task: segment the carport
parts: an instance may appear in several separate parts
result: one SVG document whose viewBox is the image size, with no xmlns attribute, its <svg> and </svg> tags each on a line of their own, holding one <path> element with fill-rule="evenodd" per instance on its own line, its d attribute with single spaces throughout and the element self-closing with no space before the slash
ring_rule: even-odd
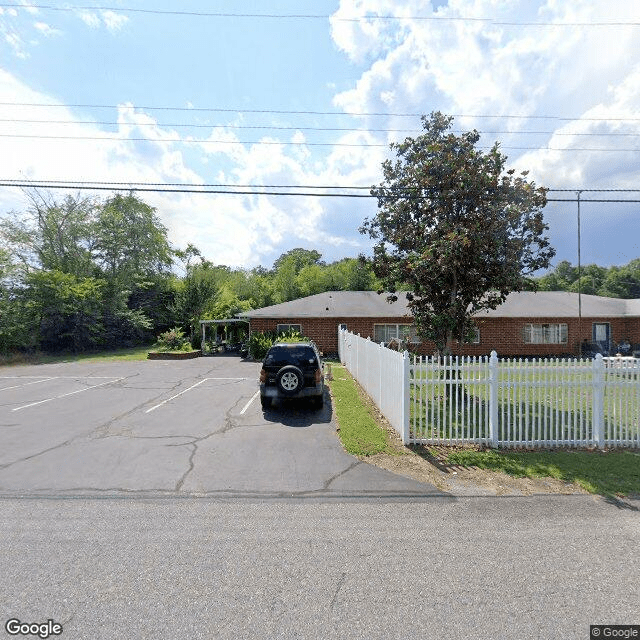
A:
<svg viewBox="0 0 640 640">
<path fill-rule="evenodd" d="M 240 345 L 248 336 L 248 331 L 245 333 L 243 339 L 240 332 L 242 328 L 239 324 L 244 324 L 248 330 L 249 321 L 244 319 L 232 318 L 233 319 L 210 320 L 200 320 L 202 338 L 201 343 L 202 355 L 210 355 L 222 351 L 240 351 Z M 215 327 L 213 337 L 207 344 L 207 327 Z M 224 327 L 224 338 L 219 338 L 218 327 Z"/>
</svg>

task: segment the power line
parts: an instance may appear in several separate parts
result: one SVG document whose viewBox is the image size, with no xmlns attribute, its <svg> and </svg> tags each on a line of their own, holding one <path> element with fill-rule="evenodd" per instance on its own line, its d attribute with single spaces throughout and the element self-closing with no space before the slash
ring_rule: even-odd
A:
<svg viewBox="0 0 640 640">
<path fill-rule="evenodd" d="M 22 178 L 14 179 L 0 179 L 0 183 L 40 183 L 72 185 L 93 185 L 125 187 L 133 185 L 152 187 L 193 187 L 240 188 L 251 189 L 262 188 L 285 189 L 338 189 L 361 190 L 371 190 L 373 186 L 353 185 L 280 184 L 260 184 L 214 183 L 162 183 L 143 181 L 132 181 L 122 182 L 98 180 L 35 180 Z M 567 192 L 574 193 L 578 192 L 605 193 L 640 193 L 640 189 L 624 188 L 548 188 L 547 192 Z"/>
<path fill-rule="evenodd" d="M 103 191 L 123 191 L 167 193 L 217 194 L 222 195 L 255 195 L 312 197 L 351 198 L 378 198 L 374 195 L 357 193 L 329 193 L 317 191 L 331 189 L 359 190 L 370 189 L 372 187 L 352 186 L 277 185 L 192 184 L 172 183 L 151 183 L 137 182 L 127 183 L 119 182 L 57 181 L 17 180 L 0 180 L 0 187 L 32 188 Z M 582 203 L 640 203 L 640 199 L 600 199 L 581 200 Z M 640 193 L 640 189 L 594 189 L 590 192 L 617 192 Z M 548 198 L 547 202 L 576 202 L 576 198 Z M 291 189 L 305 189 L 308 191 L 291 191 Z M 552 192 L 566 190 L 548 189 Z"/>
<path fill-rule="evenodd" d="M 366 15 L 347 17 L 325 14 L 273 13 L 238 13 L 173 10 L 146 9 L 125 7 L 97 6 L 58 6 L 37 4 L 21 5 L 13 4 L 0 4 L 1 8 L 23 9 L 27 8 L 63 12 L 94 11 L 109 11 L 123 13 L 134 13 L 154 15 L 222 18 L 263 19 L 290 19 L 325 20 L 330 19 L 341 22 L 398 21 L 457 22 L 472 22 L 487 23 L 498 26 L 540 26 L 563 27 L 614 27 L 640 26 L 639 22 L 611 21 L 587 22 L 528 22 L 502 21 L 491 18 L 464 16 L 452 16 L 434 15 L 428 16 Z"/>
<path fill-rule="evenodd" d="M 300 131 L 335 132 L 403 133 L 421 135 L 414 129 L 374 128 L 329 127 L 262 125 L 213 124 L 191 123 L 172 123 L 152 122 L 146 123 L 87 120 L 45 120 L 0 118 L 0 123 L 24 124 L 71 125 L 127 126 L 136 127 L 189 128 L 255 130 Z M 603 133 L 591 132 L 578 132 L 574 133 L 550 131 L 486 131 L 478 132 L 484 135 L 549 135 L 571 137 L 575 136 L 640 137 L 640 133 L 608 132 Z M 454 134 L 462 134 L 463 130 L 450 130 Z"/>
<path fill-rule="evenodd" d="M 91 141 L 118 142 L 136 142 L 194 144 L 242 145 L 295 146 L 324 147 L 375 148 L 388 147 L 389 143 L 355 143 L 333 142 L 286 141 L 264 140 L 257 140 L 253 141 L 243 140 L 220 140 L 202 139 L 162 138 L 129 137 L 97 136 L 32 135 L 27 134 L 0 134 L 0 138 L 51 140 Z M 517 151 L 547 151 L 570 152 L 609 152 L 613 153 L 630 152 L 640 152 L 639 148 L 570 147 L 566 148 L 542 146 L 536 147 L 512 146 L 500 146 L 500 150 Z M 492 146 L 479 146 L 478 149 L 485 150 L 492 149 Z"/>
<path fill-rule="evenodd" d="M 240 108 L 195 107 L 161 106 L 140 105 L 130 108 L 149 111 L 177 111 L 246 114 L 301 115 L 324 115 L 348 117 L 402 117 L 421 118 L 425 113 L 363 112 L 300 110 L 252 109 Z M 640 118 L 630 117 L 602 117 L 598 118 L 577 116 L 531 115 L 505 114 L 449 114 L 456 118 L 543 120 L 597 122 L 639 122 Z M 0 106 L 52 108 L 117 109 L 128 105 L 79 104 L 25 103 L 1 101 Z"/>
</svg>

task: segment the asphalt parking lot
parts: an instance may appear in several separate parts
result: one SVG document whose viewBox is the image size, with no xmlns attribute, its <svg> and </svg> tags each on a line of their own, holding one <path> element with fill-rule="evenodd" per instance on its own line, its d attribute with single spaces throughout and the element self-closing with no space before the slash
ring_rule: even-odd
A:
<svg viewBox="0 0 640 640">
<path fill-rule="evenodd" d="M 260 364 L 229 356 L 180 361 L 74 363 L 0 368 L 0 495 L 200 495 L 233 496 L 434 495 L 440 493 L 433 487 L 372 467 L 345 453 L 338 440 L 328 390 L 324 409 L 318 410 L 301 401 L 280 402 L 265 413 L 260 407 L 257 381 Z"/>
</svg>

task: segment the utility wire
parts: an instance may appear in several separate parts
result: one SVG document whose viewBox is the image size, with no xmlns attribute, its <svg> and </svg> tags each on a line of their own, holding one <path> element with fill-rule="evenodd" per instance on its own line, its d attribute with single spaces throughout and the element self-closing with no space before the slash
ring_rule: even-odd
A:
<svg viewBox="0 0 640 640">
<path fill-rule="evenodd" d="M 224 18 L 283 19 L 332 20 L 342 22 L 397 21 L 456 22 L 474 22 L 487 23 L 499 26 L 599 27 L 624 26 L 640 26 L 638 22 L 611 21 L 589 22 L 529 22 L 501 21 L 490 18 L 463 16 L 458 17 L 437 15 L 425 16 L 367 15 L 347 17 L 325 14 L 265 13 L 237 13 L 173 10 L 148 9 L 124 7 L 98 6 L 58 6 L 38 4 L 31 4 L 21 5 L 13 3 L 9 4 L 0 4 L 0 8 L 24 9 L 28 8 L 62 12 L 95 11 L 110 11 L 122 13 L 134 13 L 158 15 Z"/>
<path fill-rule="evenodd" d="M 260 189 L 268 188 L 273 189 L 337 189 L 360 190 L 372 190 L 371 186 L 342 185 L 284 184 L 259 184 L 211 183 L 166 183 L 126 181 L 128 182 L 67 180 L 35 180 L 23 178 L 17 179 L 0 179 L 0 183 L 19 183 L 23 184 L 38 183 L 73 185 L 97 185 L 111 187 L 127 187 L 133 185 L 148 187 L 187 187 L 200 188 L 204 187 L 227 188 Z M 568 192 L 573 193 L 580 192 L 603 193 L 640 193 L 640 189 L 622 188 L 596 188 L 592 189 L 562 188 L 548 188 L 547 192 Z"/>
<path fill-rule="evenodd" d="M 152 122 L 148 123 L 78 120 L 45 120 L 0 118 L 0 123 L 25 124 L 41 124 L 118 126 L 145 127 L 178 128 L 230 129 L 249 130 L 268 130 L 334 132 L 404 133 L 417 135 L 421 133 L 415 129 L 373 128 L 327 127 L 293 126 L 267 125 L 206 124 L 198 123 L 162 123 Z M 640 137 L 640 133 L 605 132 L 607 133 L 585 132 L 570 133 L 551 131 L 484 131 L 478 132 L 484 135 L 548 135 L 572 137 L 577 136 Z M 463 130 L 450 130 L 454 134 L 463 134 Z"/>
<path fill-rule="evenodd" d="M 200 185 L 164 184 L 160 186 L 156 183 L 130 183 L 76 182 L 21 180 L 0 180 L 0 187 L 35 188 L 75 190 L 110 191 L 124 190 L 138 192 L 213 194 L 226 195 L 260 195 L 306 197 L 375 198 L 379 197 L 371 194 L 351 193 L 325 193 L 317 191 L 283 191 L 274 189 L 347 189 L 351 190 L 364 189 L 368 187 L 320 187 L 308 185 L 301 186 L 283 185 L 262 186 L 258 185 Z M 584 203 L 590 202 L 597 203 L 640 203 L 640 199 L 601 199 L 580 200 Z M 548 198 L 547 202 L 576 202 L 576 198 Z M 640 190 L 625 190 L 625 192 L 640 192 Z"/>
<path fill-rule="evenodd" d="M 390 143 L 353 143 L 331 142 L 286 141 L 264 140 L 253 141 L 169 138 L 122 137 L 104 136 L 72 136 L 50 135 L 10 134 L 0 134 L 0 138 L 53 140 L 124 142 L 175 143 L 186 144 L 252 145 L 284 146 L 333 147 L 368 148 L 387 148 Z M 570 147 L 566 148 L 554 147 L 542 147 L 504 146 L 500 145 L 500 150 L 519 151 L 547 151 L 570 152 L 610 152 L 614 153 L 627 152 L 640 152 L 640 147 L 630 148 L 621 147 L 613 148 L 591 147 Z M 480 146 L 476 149 L 487 150 L 492 149 L 492 146 Z"/>
<path fill-rule="evenodd" d="M 376 116 L 385 117 L 402 117 L 421 118 L 425 113 L 363 112 L 353 112 L 302 110 L 251 109 L 239 108 L 189 107 L 140 105 L 127 108 L 151 111 L 177 111 L 248 114 L 320 115 L 370 117 Z M 599 118 L 576 116 L 570 117 L 564 116 L 542 115 L 492 114 L 449 114 L 456 118 L 501 119 L 520 119 L 570 121 L 579 120 L 585 122 L 639 122 L 640 118 L 630 117 L 613 117 Z M 125 105 L 86 104 L 69 104 L 31 103 L 1 101 L 0 106 L 59 108 L 114 109 L 118 109 Z"/>
</svg>

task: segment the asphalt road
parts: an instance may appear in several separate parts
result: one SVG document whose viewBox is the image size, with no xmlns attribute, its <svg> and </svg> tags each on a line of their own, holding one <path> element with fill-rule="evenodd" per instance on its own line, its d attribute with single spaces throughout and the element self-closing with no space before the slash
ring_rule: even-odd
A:
<svg viewBox="0 0 640 640">
<path fill-rule="evenodd" d="M 63 625 L 62 638 L 82 640 L 215 638 L 422 639 L 501 639 L 588 640 L 590 623 L 640 623 L 639 573 L 639 512 L 583 496 L 541 496 L 512 498 L 322 499 L 112 498 L 0 499 L 0 617 L 30 622 L 52 620 Z"/>
<path fill-rule="evenodd" d="M 640 500 L 617 501 L 588 496 L 478 497 L 453 498 L 425 485 L 373 468 L 343 453 L 336 436 L 329 403 L 322 412 L 294 402 L 263 413 L 255 396 L 258 365 L 222 357 L 175 363 L 68 364 L 0 369 L 0 476 L 0 637 L 39 637 L 10 635 L 5 629 L 6 621 L 61 624 L 63 639 L 306 638 L 364 639 L 523 638 L 587 640 L 591 623 L 640 624 Z"/>
</svg>

